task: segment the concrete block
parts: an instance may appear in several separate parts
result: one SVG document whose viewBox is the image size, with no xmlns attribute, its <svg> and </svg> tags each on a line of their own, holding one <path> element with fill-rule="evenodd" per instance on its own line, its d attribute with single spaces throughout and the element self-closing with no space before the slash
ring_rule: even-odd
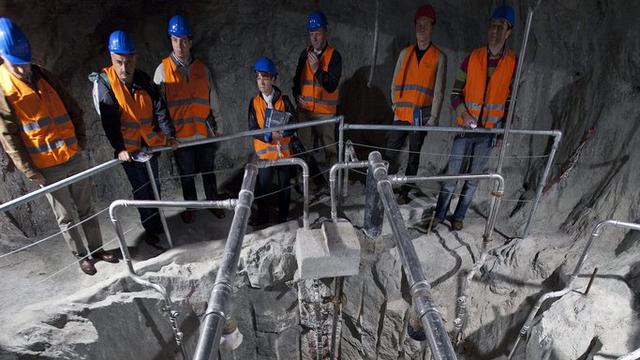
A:
<svg viewBox="0 0 640 360">
<path fill-rule="evenodd" d="M 325 222 L 320 229 L 298 229 L 295 244 L 299 275 L 299 279 L 316 279 L 356 275 L 359 271 L 360 257 L 360 244 L 353 225 L 349 221 L 341 220 L 336 223 L 330 222 Z"/>
</svg>

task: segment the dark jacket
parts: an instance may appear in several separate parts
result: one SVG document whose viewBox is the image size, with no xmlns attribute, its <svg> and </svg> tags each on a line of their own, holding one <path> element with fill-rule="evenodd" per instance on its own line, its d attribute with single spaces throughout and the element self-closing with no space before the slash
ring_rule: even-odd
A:
<svg viewBox="0 0 640 360">
<path fill-rule="evenodd" d="M 98 81 L 98 95 L 101 120 L 105 133 L 113 149 L 116 156 L 121 151 L 126 150 L 123 137 L 121 131 L 120 115 L 121 109 L 109 85 L 100 77 Z M 164 99 L 160 94 L 156 86 L 147 74 L 140 70 L 136 69 L 134 73 L 133 81 L 130 90 L 132 94 L 138 91 L 146 91 L 151 97 L 153 104 L 153 123 L 155 131 L 164 133 L 164 135 L 170 138 L 175 138 L 175 128 L 170 118 Z"/>
<path fill-rule="evenodd" d="M 330 93 L 333 93 L 338 87 L 340 80 L 342 68 L 342 63 L 341 56 L 337 49 L 335 49 L 329 63 L 327 72 L 323 71 L 321 65 L 314 75 L 314 76 L 325 90 Z M 292 94 L 296 99 L 301 93 L 301 86 L 300 82 L 303 70 L 306 65 L 308 55 L 308 51 L 313 51 L 309 48 L 305 48 L 300 54 L 293 82 Z M 323 52 L 318 57 L 322 56 L 324 49 Z"/>
<path fill-rule="evenodd" d="M 297 123 L 295 108 L 287 96 L 282 94 L 281 90 L 277 87 L 273 85 L 274 92 L 273 103 L 275 104 L 281 96 L 285 106 L 285 111 L 292 115 L 291 119 L 289 120 L 289 124 Z M 252 99 L 249 103 L 248 114 L 248 126 L 249 130 L 254 130 L 261 129 L 258 124 L 256 116 L 256 112 L 253 106 L 253 102 Z M 254 135 L 254 139 L 255 138 L 262 141 L 269 142 L 271 139 L 271 133 L 264 133 L 266 134 Z M 293 135 L 296 131 L 289 130 L 283 132 L 283 136 L 289 136 Z"/>
</svg>

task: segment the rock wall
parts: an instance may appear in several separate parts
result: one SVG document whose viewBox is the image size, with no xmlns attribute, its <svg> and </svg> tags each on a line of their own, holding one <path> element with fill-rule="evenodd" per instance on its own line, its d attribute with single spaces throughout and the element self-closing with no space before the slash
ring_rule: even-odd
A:
<svg viewBox="0 0 640 360">
<path fill-rule="evenodd" d="M 87 74 L 109 64 L 105 40 L 114 28 L 131 30 L 138 44 L 138 67 L 150 73 L 170 49 L 165 32 L 167 18 L 176 13 L 184 13 L 194 23 L 194 52 L 212 69 L 221 98 L 224 132 L 231 133 L 246 130 L 246 104 L 255 89 L 250 67 L 258 56 L 267 55 L 275 60 L 281 74 L 277 85 L 289 93 L 298 55 L 307 40 L 304 28 L 305 14 L 317 5 L 327 13 L 330 23 L 330 41 L 341 51 L 344 60 L 340 111 L 350 123 L 388 123 L 392 117 L 389 100 L 389 87 L 396 57 L 400 50 L 413 41 L 412 15 L 416 4 L 406 1 L 380 2 L 380 27 L 379 48 L 372 88 L 365 87 L 371 61 L 376 2 L 306 1 L 255 1 L 169 3 L 158 1 L 56 1 L 48 2 L 7 0 L 0 5 L 2 13 L 18 22 L 30 37 L 35 61 L 49 68 L 63 80 L 84 109 L 90 135 L 89 154 L 94 163 L 105 161 L 112 155 L 91 103 Z M 527 55 L 515 123 L 516 128 L 563 130 L 564 137 L 550 178 L 555 184 L 546 194 L 540 212 L 538 229 L 560 228 L 579 235 L 596 219 L 612 217 L 631 220 L 639 218 L 639 193 L 633 189 L 638 183 L 638 111 L 633 104 L 639 93 L 635 71 L 639 58 L 638 24 L 633 20 L 640 11 L 640 6 L 618 0 L 590 2 L 572 0 L 561 2 L 542 1 L 536 13 Z M 473 2 L 461 1 L 432 1 L 439 15 L 433 41 L 448 55 L 447 94 L 451 88 L 457 68 L 468 51 L 485 43 L 488 18 L 497 1 Z M 549 139 L 514 136 L 510 144 L 510 154 L 534 158 L 508 160 L 506 168 L 509 198 L 531 199 L 545 159 L 538 157 L 550 148 Z M 34 213 L 38 219 L 52 219 L 45 204 L 37 203 L 13 212 L 7 217 L 29 235 L 55 229 L 51 221 L 32 221 Z M 443 168 L 450 145 L 450 136 L 431 134 L 425 146 L 424 173 L 437 173 Z M 119 170 L 96 180 L 96 196 L 103 201 L 127 195 L 128 184 Z M 217 161 L 222 169 L 239 165 L 251 150 L 249 141 L 243 140 L 221 145 Z M 7 186 L 3 187 L 0 199 L 7 200 L 33 188 L 7 164 L 0 173 Z M 503 225 L 516 228 L 522 224 L 531 204 L 512 202 L 505 207 Z M 509 45 L 519 50 L 528 6 L 532 1 L 514 3 L 518 23 Z M 383 133 L 350 134 L 355 142 L 383 145 Z M 586 134 L 593 127 L 596 135 L 586 141 L 574 166 L 566 170 Z M 440 124 L 451 125 L 450 102 L 446 98 Z M 168 156 L 163 156 L 163 174 L 175 173 Z M 167 188 L 172 192 L 176 182 L 168 181 Z"/>
</svg>

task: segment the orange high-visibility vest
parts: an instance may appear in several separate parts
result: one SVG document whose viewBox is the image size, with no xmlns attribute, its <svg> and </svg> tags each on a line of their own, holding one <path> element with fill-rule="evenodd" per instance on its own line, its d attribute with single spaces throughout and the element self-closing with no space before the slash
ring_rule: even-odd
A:
<svg viewBox="0 0 640 360">
<path fill-rule="evenodd" d="M 210 112 L 209 91 L 209 80 L 204 65 L 199 60 L 195 60 L 190 66 L 189 79 L 184 79 L 171 57 L 168 57 L 162 60 L 164 75 L 164 86 L 167 104 L 172 120 L 176 129 L 176 138 L 180 139 L 191 138 L 196 136 L 203 137 L 208 137 L 209 133 L 207 127 L 206 120 Z"/>
<path fill-rule="evenodd" d="M 415 46 L 410 46 L 405 49 L 405 57 L 403 63 L 394 80 L 393 90 L 395 99 L 394 108 L 395 119 L 408 122 L 413 125 L 413 112 L 415 107 L 424 107 L 432 105 L 434 93 L 434 89 L 435 81 L 440 54 L 440 50 L 432 44 L 422 57 L 419 63 L 415 54 Z"/>
<path fill-rule="evenodd" d="M 0 66 L 0 86 L 21 124 L 20 135 L 34 167 L 42 169 L 62 164 L 71 159 L 78 152 L 78 146 L 74 126 L 60 97 L 49 83 L 42 76 L 37 82 L 35 90 L 14 75 L 4 66 Z"/>
<path fill-rule="evenodd" d="M 317 113 L 334 115 L 337 111 L 338 97 L 339 93 L 338 89 L 331 93 L 327 92 L 315 78 L 314 74 L 310 65 L 307 61 L 301 75 L 301 95 L 305 105 L 305 109 L 311 112 Z M 327 46 L 319 59 L 320 68 L 327 73 L 330 61 L 334 51 L 334 47 Z"/>
<path fill-rule="evenodd" d="M 128 88 L 120 81 L 114 68 L 111 66 L 102 70 L 107 74 L 112 90 L 121 109 L 121 131 L 125 145 L 126 151 L 133 152 L 139 150 L 142 146 L 141 138 L 143 138 L 146 144 L 150 146 L 161 146 L 166 144 L 166 138 L 163 133 L 154 132 L 153 119 L 153 103 L 151 97 L 146 91 L 138 90 L 132 95 Z"/>
<path fill-rule="evenodd" d="M 259 158 L 263 160 L 276 160 L 282 158 L 290 158 L 290 135 L 282 138 L 279 142 L 274 141 L 266 142 L 254 138 L 253 143 L 254 149 Z M 260 128 L 264 128 L 265 124 L 265 113 L 267 108 L 267 104 L 259 92 L 252 100 L 252 105 L 255 111 L 257 123 Z M 285 112 L 286 111 L 284 102 L 281 95 L 273 106 L 273 110 Z"/>
<path fill-rule="evenodd" d="M 506 112 L 505 105 L 510 92 L 510 85 L 515 71 L 516 63 L 516 58 L 514 52 L 509 49 L 506 52 L 500 59 L 497 66 L 487 84 L 488 59 L 486 46 L 474 50 L 470 55 L 467 72 L 467 78 L 463 93 L 467 110 L 470 114 L 478 120 L 478 125 L 485 128 L 494 128 L 498 122 L 502 120 Z M 458 117 L 456 121 L 458 125 L 463 125 L 464 121 L 462 117 Z M 482 113 L 482 119 L 479 118 Z"/>
</svg>

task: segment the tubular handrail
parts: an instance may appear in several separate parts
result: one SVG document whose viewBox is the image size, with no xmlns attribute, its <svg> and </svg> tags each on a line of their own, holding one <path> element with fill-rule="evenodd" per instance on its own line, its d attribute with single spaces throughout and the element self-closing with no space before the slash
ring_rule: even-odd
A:
<svg viewBox="0 0 640 360">
<path fill-rule="evenodd" d="M 279 166 L 296 165 L 300 166 L 303 171 L 303 227 L 308 230 L 309 226 L 309 169 L 308 165 L 305 161 L 300 158 L 293 157 L 291 158 L 287 158 L 275 160 L 262 160 L 257 162 L 258 168 L 263 168 Z"/>
<path fill-rule="evenodd" d="M 104 171 L 112 168 L 121 163 L 119 159 L 113 159 L 87 169 L 79 173 L 16 198 L 0 204 L 0 212 L 7 211 L 15 208 L 20 205 L 30 201 L 39 196 L 50 193 L 66 186 L 77 182 Z M 192 141 L 179 144 L 177 148 L 182 148 L 214 143 L 262 134 L 277 131 L 291 130 L 333 123 L 339 123 L 344 120 L 342 116 L 338 116 L 333 118 L 320 120 L 316 120 L 292 124 L 279 127 L 244 131 L 229 135 Z M 172 150 L 172 148 L 162 146 L 149 149 L 153 153 L 164 151 Z"/>
<path fill-rule="evenodd" d="M 0 212 L 2 212 L 10 210 L 33 199 L 42 195 L 50 193 L 71 184 L 85 179 L 99 173 L 112 168 L 121 163 L 121 161 L 117 159 L 113 159 L 64 179 L 43 187 L 19 197 L 0 204 Z"/>
<path fill-rule="evenodd" d="M 393 184 L 403 184 L 409 182 L 441 182 L 457 180 L 495 180 L 496 184 L 496 190 L 492 194 L 495 201 L 492 201 L 492 204 L 485 228 L 484 238 L 487 240 L 491 239 L 495 225 L 501 202 L 500 198 L 504 195 L 505 183 L 504 178 L 500 174 L 494 173 L 487 174 L 470 174 L 452 175 L 430 176 L 407 176 L 393 175 L 389 176 L 389 181 Z"/>
<path fill-rule="evenodd" d="M 424 126 L 420 127 L 416 126 L 391 125 L 375 124 L 352 124 L 346 123 L 342 126 L 344 130 L 363 130 L 386 131 L 408 131 L 431 132 L 460 133 L 485 134 L 504 134 L 506 130 L 499 128 L 488 129 L 482 128 L 477 128 L 473 129 L 457 127 L 429 126 Z M 552 136 L 556 137 L 562 135 L 561 130 L 542 130 L 520 129 L 510 129 L 509 133 L 514 134 L 540 136 Z"/>
<path fill-rule="evenodd" d="M 368 130 L 391 131 L 410 131 L 433 132 L 484 134 L 504 135 L 508 131 L 509 134 L 513 134 L 539 136 L 550 136 L 554 138 L 552 148 L 547 159 L 543 173 L 538 185 L 533 205 L 522 233 L 521 237 L 525 238 L 528 234 L 545 186 L 560 142 L 562 138 L 562 132 L 559 130 L 538 130 L 516 129 L 491 129 L 477 128 L 473 129 L 457 127 L 424 127 L 393 125 L 365 124 L 343 124 L 340 130 Z M 501 162 L 504 157 L 503 153 L 507 147 L 503 145 L 500 153 L 499 162 Z M 497 199 L 494 196 L 490 207 L 493 208 Z M 501 164 L 495 173 L 502 173 Z"/>
<path fill-rule="evenodd" d="M 343 169 L 364 168 L 369 166 L 369 161 L 359 161 L 355 162 L 338 163 L 333 165 L 330 170 L 329 182 L 330 186 L 331 210 L 331 217 L 333 222 L 337 222 L 337 184 L 338 170 Z"/>
<path fill-rule="evenodd" d="M 558 291 L 550 292 L 543 295 L 536 303 L 529 314 L 521 329 L 514 345 L 509 355 L 508 359 L 510 359 L 514 356 L 520 341 L 527 334 L 536 315 L 545 301 L 549 299 L 561 297 L 570 292 L 576 290 L 574 284 L 580 272 L 595 239 L 599 237 L 606 226 L 611 226 L 640 231 L 640 224 L 633 223 L 614 220 L 605 220 L 595 225 L 582 253 L 575 267 L 568 284 L 565 288 Z"/>
<path fill-rule="evenodd" d="M 209 298 L 207 310 L 202 320 L 196 350 L 194 356 L 194 360 L 208 360 L 212 354 L 217 353 L 225 321 L 230 310 L 228 304 L 231 297 L 237 267 L 251 209 L 251 205 L 254 198 L 254 191 L 258 169 L 255 159 L 245 166 L 245 172 L 234 215 L 226 243 L 221 264 L 217 273 L 215 282 Z"/>
<path fill-rule="evenodd" d="M 393 192 L 392 184 L 388 176 L 386 167 L 379 152 L 375 151 L 369 154 L 369 161 L 383 205 L 391 227 L 395 241 L 411 291 L 414 308 L 424 327 L 427 340 L 433 357 L 437 360 L 456 360 L 456 355 L 440 314 L 432 299 L 430 291 L 431 287 L 425 276 L 414 246 L 405 225 Z"/>
<path fill-rule="evenodd" d="M 173 309 L 173 304 L 167 291 L 163 286 L 144 279 L 135 272 L 127 245 L 123 229 L 118 217 L 118 209 L 124 207 L 147 208 L 215 208 L 232 209 L 236 202 L 233 198 L 228 200 L 214 201 L 162 201 L 140 200 L 117 200 L 111 203 L 109 210 L 110 218 L 115 228 L 119 244 L 125 264 L 126 264 L 129 276 L 133 281 L 143 286 L 154 290 L 160 294 L 164 300 L 169 313 L 170 321 L 174 334 L 177 345 L 181 350 L 184 359 L 189 359 L 182 344 L 182 333 L 177 321 L 178 312 Z"/>
</svg>

